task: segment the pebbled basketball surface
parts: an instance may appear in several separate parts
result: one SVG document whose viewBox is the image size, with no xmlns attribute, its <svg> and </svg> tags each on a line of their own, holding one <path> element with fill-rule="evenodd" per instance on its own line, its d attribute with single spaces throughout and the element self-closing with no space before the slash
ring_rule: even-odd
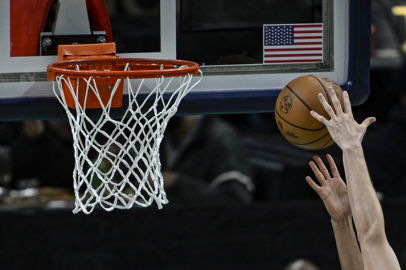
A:
<svg viewBox="0 0 406 270">
<path fill-rule="evenodd" d="M 327 93 L 327 88 L 332 85 L 343 107 L 342 88 L 332 80 L 324 76 L 318 75 L 306 75 L 297 78 L 288 83 L 280 93 L 276 102 L 275 111 L 275 117 L 279 130 L 285 138 L 295 146 L 306 149 L 319 149 L 327 147 L 334 143 L 325 126 L 310 115 L 312 109 L 329 120 L 329 116 L 324 109 L 317 96 L 320 92 L 324 95 L 328 103 L 331 104 L 331 100 Z"/>
</svg>

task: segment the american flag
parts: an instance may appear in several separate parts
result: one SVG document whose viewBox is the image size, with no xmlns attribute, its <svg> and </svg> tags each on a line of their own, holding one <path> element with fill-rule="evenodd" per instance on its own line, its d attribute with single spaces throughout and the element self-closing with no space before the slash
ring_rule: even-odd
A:
<svg viewBox="0 0 406 270">
<path fill-rule="evenodd" d="M 323 24 L 319 23 L 315 23 L 311 24 L 301 24 L 279 25 L 263 25 L 264 43 L 264 53 L 263 62 L 273 64 L 298 63 L 314 63 L 323 62 Z"/>
</svg>

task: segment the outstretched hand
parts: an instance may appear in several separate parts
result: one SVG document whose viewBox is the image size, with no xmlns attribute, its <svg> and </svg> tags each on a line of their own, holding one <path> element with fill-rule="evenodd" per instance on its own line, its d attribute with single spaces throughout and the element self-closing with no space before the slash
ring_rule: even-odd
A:
<svg viewBox="0 0 406 270">
<path fill-rule="evenodd" d="M 366 118 L 360 125 L 356 122 L 353 116 L 349 97 L 347 92 L 343 90 L 344 110 L 343 110 L 335 92 L 333 88 L 329 86 L 328 93 L 332 102 L 332 106 L 330 106 L 322 94 L 319 94 L 318 97 L 324 108 L 331 118 L 328 120 L 314 111 L 310 112 L 312 116 L 326 126 L 332 138 L 341 149 L 346 146 L 350 146 L 354 143 L 361 142 L 368 126 L 377 120 L 373 117 Z"/>
<path fill-rule="evenodd" d="M 345 216 L 351 215 L 351 211 L 348 194 L 347 187 L 346 185 L 340 176 L 339 172 L 333 159 L 330 155 L 326 156 L 330 168 L 331 174 L 324 164 L 320 157 L 316 155 L 313 157 L 315 161 L 310 161 L 309 164 L 316 177 L 318 181 L 319 185 L 309 176 L 306 177 L 306 180 L 311 187 L 316 191 L 322 200 L 326 208 L 332 219 L 337 220 L 341 219 Z"/>
</svg>

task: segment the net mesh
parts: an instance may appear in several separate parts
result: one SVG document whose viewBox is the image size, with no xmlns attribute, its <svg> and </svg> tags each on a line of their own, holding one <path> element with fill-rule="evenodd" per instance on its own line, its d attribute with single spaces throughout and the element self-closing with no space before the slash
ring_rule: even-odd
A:
<svg viewBox="0 0 406 270">
<path fill-rule="evenodd" d="M 119 78 L 112 89 L 108 102 L 100 96 L 97 84 L 97 78 L 73 78 L 63 75 L 57 76 L 53 86 L 54 93 L 64 108 L 69 119 L 73 136 L 73 143 L 75 159 L 75 166 L 73 174 L 75 201 L 74 214 L 82 211 L 87 214 L 91 213 L 95 207 L 100 206 L 108 211 L 115 209 L 128 209 L 136 205 L 145 207 L 150 205 L 155 201 L 159 209 L 168 202 L 164 188 L 159 152 L 160 145 L 169 119 L 176 113 L 179 103 L 188 92 L 200 82 L 202 76 L 199 70 L 200 77 L 192 84 L 193 74 L 175 77 L 161 77 L 154 79 L 125 79 L 126 90 L 128 97 L 128 104 L 122 104 L 126 108 L 123 116 L 117 120 L 111 116 L 111 106 L 114 95 L 122 82 Z M 94 94 L 100 104 L 101 112 L 98 117 L 91 113 L 92 109 L 86 109 L 86 101 L 89 94 Z M 80 85 L 79 80 L 84 80 L 86 87 L 79 91 L 85 91 L 84 103 L 79 101 L 78 96 Z M 68 108 L 66 97 L 66 88 L 73 98 L 76 109 Z M 148 93 L 143 93 L 146 84 L 150 84 L 154 85 Z M 143 98 L 139 99 L 142 94 Z"/>
</svg>

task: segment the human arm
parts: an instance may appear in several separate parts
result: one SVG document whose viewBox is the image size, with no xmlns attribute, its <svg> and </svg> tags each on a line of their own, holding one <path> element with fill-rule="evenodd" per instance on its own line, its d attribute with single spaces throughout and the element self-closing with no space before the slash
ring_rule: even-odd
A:
<svg viewBox="0 0 406 270">
<path fill-rule="evenodd" d="M 339 257 L 340 262 L 342 270 L 360 270 L 364 269 L 363 259 L 358 244 L 354 230 L 352 217 L 349 215 L 337 220 L 331 219 L 332 226 L 334 234 Z"/>
<path fill-rule="evenodd" d="M 314 161 L 310 161 L 309 164 L 317 179 L 320 185 L 316 184 L 310 176 L 306 177 L 308 184 L 315 190 L 322 200 L 327 210 L 331 217 L 331 221 L 332 225 L 341 266 L 343 270 L 359 270 L 364 269 L 362 258 L 353 227 L 351 211 L 348 195 L 347 186 L 341 178 L 333 158 L 329 155 L 327 155 L 327 160 L 329 164 L 331 175 L 319 156 L 314 156 Z"/>
<path fill-rule="evenodd" d="M 359 125 L 353 118 L 348 92 L 344 91 L 344 111 L 342 108 L 334 90 L 329 87 L 328 92 L 332 101 L 332 106 L 329 105 L 323 95 L 319 94 L 319 98 L 324 108 L 330 116 L 330 121 L 313 111 L 311 113 L 313 117 L 325 125 L 328 129 L 333 139 L 343 152 L 343 162 L 347 181 L 349 200 L 355 226 L 360 244 L 363 261 L 366 269 L 400 269 L 399 263 L 393 251 L 388 242 L 385 234 L 383 213 L 375 191 L 372 185 L 365 160 L 361 142 L 368 126 L 376 120 L 372 117 L 367 118 Z"/>
</svg>

